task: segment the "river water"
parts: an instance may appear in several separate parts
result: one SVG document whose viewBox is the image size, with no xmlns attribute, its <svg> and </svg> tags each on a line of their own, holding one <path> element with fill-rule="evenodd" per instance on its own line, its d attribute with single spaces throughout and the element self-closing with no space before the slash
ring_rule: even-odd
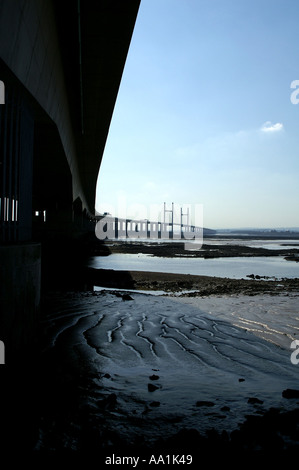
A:
<svg viewBox="0 0 299 470">
<path fill-rule="evenodd" d="M 283 278 L 297 278 L 299 275 L 299 262 L 289 261 L 285 260 L 283 256 L 255 257 L 244 257 L 212 258 L 208 259 L 191 257 L 187 256 L 171 258 L 163 258 L 141 253 L 135 254 L 124 254 L 116 253 L 105 257 L 95 256 L 90 258 L 89 263 L 89 267 L 100 269 L 127 270 L 136 271 L 162 272 L 184 274 L 201 275 L 232 278 L 239 279 L 246 279 L 248 275 L 254 274 L 254 275 L 274 277 L 278 279 Z M 212 241 L 208 240 L 206 244 L 235 244 L 273 249 L 282 249 L 295 248 L 298 244 L 298 240 L 277 241 L 269 240 L 250 240 L 246 241 L 240 240 L 222 240 Z M 282 243 L 288 245 L 282 247 Z"/>
</svg>

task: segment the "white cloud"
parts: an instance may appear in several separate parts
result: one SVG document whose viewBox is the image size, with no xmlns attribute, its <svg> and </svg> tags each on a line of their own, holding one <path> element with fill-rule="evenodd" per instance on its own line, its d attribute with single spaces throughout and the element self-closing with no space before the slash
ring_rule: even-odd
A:
<svg viewBox="0 0 299 470">
<path fill-rule="evenodd" d="M 282 131 L 284 127 L 282 123 L 278 123 L 272 124 L 272 122 L 270 121 L 268 121 L 264 123 L 261 128 L 261 131 L 264 132 L 270 133 Z"/>
</svg>

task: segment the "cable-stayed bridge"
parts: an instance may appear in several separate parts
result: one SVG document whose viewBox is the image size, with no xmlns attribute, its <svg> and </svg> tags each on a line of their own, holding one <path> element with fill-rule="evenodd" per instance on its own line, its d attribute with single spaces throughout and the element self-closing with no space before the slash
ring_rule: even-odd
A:
<svg viewBox="0 0 299 470">
<path fill-rule="evenodd" d="M 214 234 L 213 230 L 204 228 L 202 224 L 194 225 L 189 222 L 190 217 L 189 206 L 184 214 L 182 206 L 180 209 L 180 220 L 177 222 L 174 221 L 174 202 L 171 209 L 166 209 L 166 203 L 164 203 L 164 220 L 162 221 L 143 219 L 139 220 L 126 218 L 115 217 L 108 213 L 98 216 L 98 221 L 96 225 L 96 235 L 99 240 L 128 239 L 146 239 L 189 240 L 195 240 L 202 243 L 203 236 L 209 234 Z M 200 213 L 198 218 L 200 223 L 202 220 L 202 213 Z"/>
</svg>

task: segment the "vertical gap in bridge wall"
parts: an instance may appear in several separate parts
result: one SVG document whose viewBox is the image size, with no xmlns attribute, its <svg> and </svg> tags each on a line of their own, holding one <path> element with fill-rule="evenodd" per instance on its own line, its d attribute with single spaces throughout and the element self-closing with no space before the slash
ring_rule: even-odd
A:
<svg viewBox="0 0 299 470">
<path fill-rule="evenodd" d="M 71 236 L 73 227 L 73 219 L 72 176 L 61 142 L 57 127 L 49 120 L 44 120 L 35 123 L 34 153 L 33 176 L 33 201 L 34 217 L 33 222 L 34 234 L 34 238 L 38 240 L 61 238 L 63 236 Z"/>
<path fill-rule="evenodd" d="M 33 150 L 34 128 L 34 121 L 32 116 L 23 101 L 20 105 L 21 106 L 20 121 L 20 125 L 19 129 L 21 146 L 19 144 L 19 223 L 19 240 L 30 240 L 32 235 L 32 191 L 33 169 Z"/>
<path fill-rule="evenodd" d="M 0 243 L 8 243 L 31 240 L 32 213 L 32 172 L 34 121 L 26 102 L 23 98 L 19 89 L 13 85 L 6 84 L 6 104 L 0 106 Z"/>
<path fill-rule="evenodd" d="M 40 300 L 41 270 L 40 245 L 32 243 L 32 179 L 34 120 L 26 93 L 20 84 L 7 73 L 5 83 L 6 98 L 5 104 L 0 106 L 0 260 L 0 341 L 4 342 L 7 362 L 18 352 L 31 343 L 36 331 Z"/>
<path fill-rule="evenodd" d="M 33 228 L 34 239 L 41 242 L 42 250 L 42 294 L 52 288 L 86 288 L 81 283 L 81 274 L 88 243 L 87 242 L 90 233 L 95 237 L 95 224 L 91 222 L 89 216 L 84 208 L 79 196 L 73 202 L 73 180 L 72 175 L 57 127 L 48 119 L 44 119 L 35 123 L 33 179 L 33 207 L 34 211 Z"/>
<path fill-rule="evenodd" d="M 75 278 L 77 273 L 76 261 L 80 255 L 79 250 L 75 244 L 74 235 L 82 230 L 83 217 L 81 200 L 77 199 L 73 205 L 73 195 L 72 174 L 65 153 L 57 127 L 50 119 L 44 118 L 35 122 L 33 177 L 33 238 L 41 243 L 42 251 L 42 294 L 51 288 L 62 287 L 69 284 L 69 280 Z"/>
</svg>

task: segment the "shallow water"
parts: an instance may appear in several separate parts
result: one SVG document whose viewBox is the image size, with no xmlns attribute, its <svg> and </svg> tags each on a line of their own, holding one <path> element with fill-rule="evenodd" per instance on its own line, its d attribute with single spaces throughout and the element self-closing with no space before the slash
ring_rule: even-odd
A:
<svg viewBox="0 0 299 470">
<path fill-rule="evenodd" d="M 116 253 L 105 257 L 96 256 L 89 259 L 88 266 L 97 269 L 107 269 L 141 271 L 162 272 L 211 276 L 241 279 L 251 274 L 279 278 L 294 278 L 299 277 L 299 263 L 285 260 L 283 257 L 250 257 L 216 258 L 209 259 L 199 258 L 161 258 L 139 253 L 140 254 L 120 254 Z"/>
</svg>

